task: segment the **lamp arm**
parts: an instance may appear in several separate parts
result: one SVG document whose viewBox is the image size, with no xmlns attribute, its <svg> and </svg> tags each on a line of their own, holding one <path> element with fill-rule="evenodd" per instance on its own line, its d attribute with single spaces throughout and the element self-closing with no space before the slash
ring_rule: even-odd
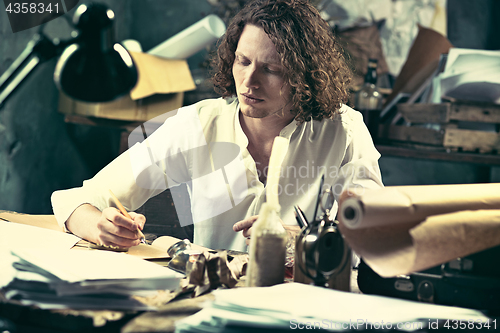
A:
<svg viewBox="0 0 500 333">
<path fill-rule="evenodd" d="M 31 72 L 41 63 L 56 57 L 68 42 L 64 42 L 63 44 L 55 43 L 42 33 L 36 33 L 21 54 L 9 67 L 6 71 L 0 78 L 0 110 L 3 104 L 12 93 Z"/>
</svg>

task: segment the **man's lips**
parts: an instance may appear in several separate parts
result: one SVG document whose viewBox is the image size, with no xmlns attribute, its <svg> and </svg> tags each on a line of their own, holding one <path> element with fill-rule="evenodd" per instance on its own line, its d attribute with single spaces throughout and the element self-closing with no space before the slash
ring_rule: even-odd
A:
<svg viewBox="0 0 500 333">
<path fill-rule="evenodd" d="M 264 100 L 259 98 L 258 98 L 255 96 L 251 94 L 245 93 L 240 94 L 248 101 L 251 102 L 260 102 Z"/>
</svg>

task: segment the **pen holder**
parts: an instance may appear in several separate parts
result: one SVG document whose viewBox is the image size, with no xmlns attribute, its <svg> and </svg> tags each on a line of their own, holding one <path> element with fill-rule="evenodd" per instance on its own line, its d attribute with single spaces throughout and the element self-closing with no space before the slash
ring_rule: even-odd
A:
<svg viewBox="0 0 500 333">
<path fill-rule="evenodd" d="M 326 215 L 320 220 L 314 221 L 304 228 L 297 238 L 295 249 L 295 258 L 294 281 L 304 283 L 340 290 L 350 291 L 350 270 L 351 251 L 337 227 L 338 221 L 333 221 Z"/>
</svg>

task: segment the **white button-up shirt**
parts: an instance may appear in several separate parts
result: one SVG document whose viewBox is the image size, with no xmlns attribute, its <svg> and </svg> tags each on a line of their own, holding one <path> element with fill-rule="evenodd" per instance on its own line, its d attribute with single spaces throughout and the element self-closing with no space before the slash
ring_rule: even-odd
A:
<svg viewBox="0 0 500 333">
<path fill-rule="evenodd" d="M 62 226 L 75 209 L 82 204 L 89 203 L 101 210 L 114 204 L 108 190 L 113 192 L 128 210 L 136 210 L 150 198 L 170 187 L 177 211 L 190 202 L 192 221 L 180 220 L 182 226 L 194 222 L 194 243 L 215 249 L 247 250 L 244 237 L 232 230 L 233 224 L 249 216 L 258 215 L 261 205 L 266 199 L 266 186 L 259 179 L 259 172 L 255 162 L 247 150 L 248 140 L 242 129 L 239 118 L 239 105 L 237 99 L 213 99 L 202 101 L 166 115 L 166 120 L 156 129 L 152 121 L 132 132 L 129 138 L 129 149 L 114 160 L 91 179 L 84 181 L 82 187 L 53 192 L 52 203 L 55 216 Z M 279 133 L 290 142 L 282 165 L 278 191 L 282 219 L 286 224 L 295 225 L 294 205 L 300 206 L 309 220 L 313 218 L 322 175 L 324 175 L 324 189 L 331 188 L 336 198 L 348 187 L 375 188 L 383 186 L 378 161 L 380 156 L 374 145 L 360 113 L 344 105 L 340 114 L 322 121 L 311 121 L 298 125 L 293 121 Z M 187 183 L 189 199 L 179 199 L 174 193 L 176 186 L 182 183 Z M 335 203 L 332 209 L 334 215 L 337 208 Z"/>
</svg>

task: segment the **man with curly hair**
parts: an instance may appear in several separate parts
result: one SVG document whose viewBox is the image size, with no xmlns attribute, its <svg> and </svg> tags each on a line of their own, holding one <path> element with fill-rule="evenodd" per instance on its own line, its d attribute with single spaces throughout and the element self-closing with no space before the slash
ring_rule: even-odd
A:
<svg viewBox="0 0 500 333">
<path fill-rule="evenodd" d="M 145 141 L 132 147 L 80 188 L 54 192 L 52 199 L 54 211 L 59 223 L 77 235 L 100 244 L 127 247 L 139 244 L 138 230 L 144 228 L 145 216 L 131 212 L 131 220 L 123 216 L 112 205 L 108 189 L 112 190 L 129 211 L 135 210 L 151 197 L 166 189 L 187 182 L 194 224 L 194 242 L 210 248 L 221 248 L 245 251 L 254 221 L 266 196 L 267 169 L 275 136 L 280 136 L 289 141 L 288 150 L 283 162 L 279 189 L 282 221 L 297 230 L 293 205 L 299 205 L 308 217 L 313 217 L 320 179 L 324 176 L 324 187 L 332 189 L 337 201 L 350 189 L 383 187 L 378 162 L 380 155 L 376 150 L 360 113 L 346 106 L 350 72 L 331 30 L 315 8 L 305 0 L 255 0 L 250 2 L 233 19 L 221 41 L 213 65 L 213 83 L 222 98 L 202 101 L 180 109 Z M 217 143 L 227 143 L 224 149 Z M 221 160 L 215 156 L 222 151 Z M 336 203 L 332 210 L 335 215 Z"/>
</svg>

